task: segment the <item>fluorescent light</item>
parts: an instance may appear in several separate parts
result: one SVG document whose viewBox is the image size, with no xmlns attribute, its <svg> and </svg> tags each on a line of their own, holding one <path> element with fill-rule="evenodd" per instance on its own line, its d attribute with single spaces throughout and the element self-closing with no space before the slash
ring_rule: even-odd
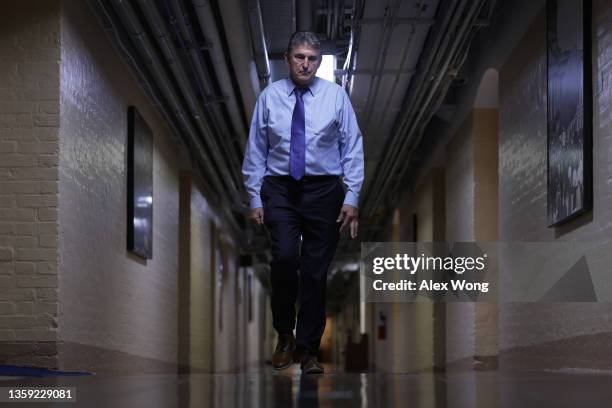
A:
<svg viewBox="0 0 612 408">
<path fill-rule="evenodd" d="M 323 55 L 320 67 L 318 68 L 316 76 L 327 80 L 333 82 L 335 81 L 334 73 L 336 62 L 335 55 Z"/>
</svg>

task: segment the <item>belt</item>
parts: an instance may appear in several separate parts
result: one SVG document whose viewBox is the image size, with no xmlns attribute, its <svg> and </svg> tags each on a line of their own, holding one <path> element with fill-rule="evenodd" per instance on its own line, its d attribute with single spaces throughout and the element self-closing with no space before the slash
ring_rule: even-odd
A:
<svg viewBox="0 0 612 408">
<path fill-rule="evenodd" d="M 266 178 L 268 177 L 294 183 L 307 183 L 312 182 L 325 181 L 335 179 L 337 179 L 341 176 L 337 175 L 307 175 L 303 176 L 300 180 L 296 180 L 292 177 L 288 175 L 284 175 L 280 176 L 265 176 Z"/>
</svg>

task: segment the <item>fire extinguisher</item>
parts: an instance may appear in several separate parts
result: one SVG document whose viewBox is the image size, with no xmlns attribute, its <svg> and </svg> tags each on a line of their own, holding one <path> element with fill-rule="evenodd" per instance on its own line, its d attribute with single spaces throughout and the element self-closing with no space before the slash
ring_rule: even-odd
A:
<svg viewBox="0 0 612 408">
<path fill-rule="evenodd" d="M 386 316 L 383 311 L 379 310 L 378 325 L 377 323 L 378 339 L 382 340 L 386 339 Z"/>
</svg>

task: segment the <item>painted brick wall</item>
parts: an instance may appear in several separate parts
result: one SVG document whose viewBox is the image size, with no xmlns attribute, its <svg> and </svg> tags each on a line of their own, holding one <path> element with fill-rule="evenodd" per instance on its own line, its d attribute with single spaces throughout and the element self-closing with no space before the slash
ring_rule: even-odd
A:
<svg viewBox="0 0 612 408">
<path fill-rule="evenodd" d="M 108 354 L 108 363 L 118 363 L 127 355 L 176 364 L 178 336 L 178 283 L 179 173 L 178 152 L 165 127 L 85 3 L 77 0 L 67 0 L 62 2 L 62 36 L 59 224 L 60 228 L 60 321 L 59 330 L 61 343 L 60 356 L 64 367 L 88 368 L 99 363 L 94 357 Z M 126 164 L 127 108 L 134 104 L 153 131 L 153 225 L 153 259 L 145 261 L 126 252 Z"/>
<path fill-rule="evenodd" d="M 216 284 L 214 289 L 215 303 L 214 307 L 215 315 L 214 320 L 215 326 L 214 330 L 215 336 L 214 343 L 215 357 L 214 366 L 216 372 L 229 372 L 238 370 L 242 368 L 241 351 L 238 346 L 241 327 L 239 326 L 240 310 L 243 305 L 239 293 L 239 281 L 241 277 L 238 272 L 237 257 L 232 243 L 217 229 L 215 235 L 214 252 L 215 278 Z"/>
<path fill-rule="evenodd" d="M 470 114 L 447 147 L 447 161 L 445 178 L 446 184 L 445 200 L 446 204 L 446 241 L 474 241 L 474 155 L 472 133 L 472 118 Z M 468 303 L 446 303 L 446 359 L 448 363 L 473 357 L 475 353 L 475 330 L 474 326 L 475 312 L 474 304 Z"/>
<path fill-rule="evenodd" d="M 609 248 L 612 236 L 612 177 L 612 96 L 610 82 L 612 62 L 612 4 L 600 0 L 593 2 L 593 62 L 594 112 L 593 123 L 594 163 L 594 209 L 592 213 L 556 230 L 546 227 L 546 68 L 545 20 L 543 11 L 536 19 L 500 72 L 500 145 L 499 149 L 500 167 L 500 239 L 506 241 L 590 241 L 593 248 Z M 524 346 L 555 343 L 567 339 L 612 332 L 612 307 L 607 303 L 563 304 L 504 304 L 500 312 L 500 348 L 506 350 Z M 609 280 L 610 256 L 587 258 L 596 289 L 603 288 Z M 538 365 L 546 367 L 558 356 L 567 359 L 578 352 L 584 340 L 575 340 L 570 348 L 554 349 L 557 356 L 548 356 L 546 360 L 538 360 Z M 597 353 L 592 353 L 592 359 L 585 358 L 582 362 L 561 363 L 567 365 L 578 364 L 586 367 L 596 365 Z M 610 347 L 608 339 L 600 343 L 596 348 Z"/>
<path fill-rule="evenodd" d="M 446 148 L 446 172 L 445 176 L 446 184 L 446 241 L 474 241 L 474 153 L 472 135 L 472 115 L 470 114 Z"/>
<path fill-rule="evenodd" d="M 191 366 L 210 370 L 214 369 L 214 336 L 210 336 L 214 331 L 214 294 L 215 286 L 214 264 L 212 264 L 212 235 L 213 229 L 211 224 L 214 222 L 211 210 L 206 200 L 194 185 L 191 191 L 191 238 L 190 242 L 191 248 L 190 271 L 191 278 L 190 283 L 190 330 Z"/>
<path fill-rule="evenodd" d="M 498 147 L 498 112 L 496 108 L 477 108 L 472 111 L 473 121 L 474 177 L 475 182 L 474 197 L 474 240 L 481 242 L 496 242 L 498 238 L 498 159 L 497 155 Z M 497 304 L 483 302 L 475 304 L 475 355 L 478 362 L 477 369 L 494 368 L 496 364 L 495 359 L 498 353 L 498 318 L 499 312 Z M 496 93 L 497 83 L 494 87 Z M 474 104 L 478 104 L 478 98 Z"/>
<path fill-rule="evenodd" d="M 57 215 L 58 191 L 58 164 L 60 21 L 59 1 L 4 2 L 0 14 L 0 363 L 56 365 L 57 311 L 57 288 L 58 238 Z"/>
<path fill-rule="evenodd" d="M 446 241 L 497 241 L 497 109 L 474 108 L 469 114 L 455 136 L 446 148 L 447 165 L 446 170 Z M 470 304 L 466 303 L 447 303 L 446 308 L 446 331 L 447 359 L 449 363 L 473 357 L 479 359 L 496 355 L 497 349 L 497 307 L 483 303 Z"/>
</svg>

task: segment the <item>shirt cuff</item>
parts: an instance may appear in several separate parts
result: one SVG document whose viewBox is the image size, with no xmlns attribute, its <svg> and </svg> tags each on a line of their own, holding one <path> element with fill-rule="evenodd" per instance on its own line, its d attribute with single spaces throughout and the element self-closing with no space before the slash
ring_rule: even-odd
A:
<svg viewBox="0 0 612 408">
<path fill-rule="evenodd" d="M 357 194 L 356 194 L 350 190 L 348 190 L 345 195 L 344 204 L 350 205 L 356 208 L 358 208 L 358 203 L 359 199 Z"/>
<path fill-rule="evenodd" d="M 252 197 L 250 201 L 250 208 L 253 209 L 258 208 L 262 208 L 263 206 L 262 200 L 261 200 L 260 196 L 254 196 L 256 197 Z"/>
</svg>

